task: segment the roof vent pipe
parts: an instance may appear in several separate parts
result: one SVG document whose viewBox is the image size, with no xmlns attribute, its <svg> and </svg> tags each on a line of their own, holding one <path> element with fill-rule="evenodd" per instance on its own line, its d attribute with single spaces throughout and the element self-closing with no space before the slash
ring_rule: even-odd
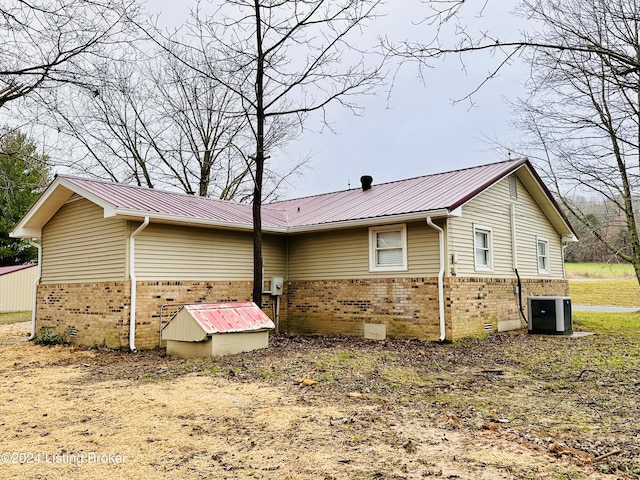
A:
<svg viewBox="0 0 640 480">
<path fill-rule="evenodd" d="M 360 180 L 362 185 L 362 190 L 365 191 L 370 190 L 372 185 L 373 179 L 373 177 L 368 175 L 363 175 L 365 176 L 361 176 Z"/>
</svg>

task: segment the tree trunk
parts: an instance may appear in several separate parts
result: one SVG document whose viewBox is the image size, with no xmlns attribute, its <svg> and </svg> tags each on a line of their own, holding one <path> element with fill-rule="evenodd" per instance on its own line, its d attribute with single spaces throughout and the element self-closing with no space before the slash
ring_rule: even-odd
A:
<svg viewBox="0 0 640 480">
<path fill-rule="evenodd" d="M 255 0 L 256 38 L 257 62 L 255 86 L 256 100 L 256 149 L 253 206 L 253 247 L 254 259 L 253 302 L 262 308 L 263 273 L 262 240 L 261 211 L 262 199 L 262 187 L 265 156 L 264 147 L 264 130 L 265 116 L 263 96 L 264 78 L 264 55 L 262 47 L 262 39 L 260 7 L 260 0 Z"/>
</svg>

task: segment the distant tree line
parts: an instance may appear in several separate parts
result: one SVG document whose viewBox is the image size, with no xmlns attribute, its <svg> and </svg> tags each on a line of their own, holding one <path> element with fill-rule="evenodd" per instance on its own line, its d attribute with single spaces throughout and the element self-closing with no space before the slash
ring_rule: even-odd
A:
<svg viewBox="0 0 640 480">
<path fill-rule="evenodd" d="M 568 211 L 568 216 L 579 237 L 579 242 L 568 244 L 565 250 L 565 262 L 595 262 L 622 263 L 621 256 L 632 254 L 632 247 L 624 214 L 620 210 L 616 205 L 603 199 L 599 200 L 589 199 L 583 197 L 570 200 L 576 211 L 580 211 L 580 218 Z M 634 204 L 640 204 L 640 199 L 635 199 Z M 598 236 L 593 232 L 598 231 Z"/>
</svg>

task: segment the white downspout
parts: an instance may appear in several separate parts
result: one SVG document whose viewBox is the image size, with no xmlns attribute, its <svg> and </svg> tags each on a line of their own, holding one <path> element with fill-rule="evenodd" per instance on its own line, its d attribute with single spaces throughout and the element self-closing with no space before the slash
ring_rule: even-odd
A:
<svg viewBox="0 0 640 480">
<path fill-rule="evenodd" d="M 42 271 L 42 246 L 30 239 L 29 244 L 37 249 L 38 253 L 38 258 L 37 275 L 34 284 L 33 305 L 32 312 L 32 316 L 31 333 L 28 339 L 30 341 L 34 339 L 36 334 L 36 320 L 37 298 L 37 293 L 38 287 L 40 283 Z"/>
<path fill-rule="evenodd" d="M 444 230 L 440 227 L 433 223 L 431 217 L 427 217 L 426 222 L 428 225 L 438 231 L 439 235 L 440 265 L 438 276 L 438 297 L 439 309 L 440 331 L 440 335 L 439 340 L 440 342 L 444 341 L 446 336 L 445 327 L 444 291 L 443 282 L 444 282 L 445 262 Z"/>
<path fill-rule="evenodd" d="M 130 296 L 130 322 L 129 345 L 130 350 L 135 353 L 137 350 L 135 346 L 135 336 L 136 304 L 136 295 L 137 289 L 135 273 L 135 236 L 139 233 L 149 224 L 149 217 L 145 216 L 142 224 L 130 235 L 129 252 L 129 273 L 131 285 Z"/>
</svg>

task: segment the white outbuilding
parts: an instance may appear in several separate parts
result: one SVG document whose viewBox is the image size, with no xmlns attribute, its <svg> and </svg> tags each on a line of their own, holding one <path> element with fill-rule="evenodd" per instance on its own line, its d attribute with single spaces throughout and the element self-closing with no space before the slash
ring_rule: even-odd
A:
<svg viewBox="0 0 640 480">
<path fill-rule="evenodd" d="M 161 338 L 166 342 L 167 354 L 184 358 L 190 358 L 241 353 L 268 347 L 268 332 L 276 327 L 271 319 L 253 302 L 230 302 L 228 303 L 216 303 L 184 305 L 161 330 Z"/>
<path fill-rule="evenodd" d="M 0 313 L 5 312 L 16 312 L 31 311 L 33 308 L 34 300 L 35 284 L 38 274 L 37 264 L 26 264 L 28 265 L 8 266 L 4 266 L 0 267 Z"/>
</svg>

